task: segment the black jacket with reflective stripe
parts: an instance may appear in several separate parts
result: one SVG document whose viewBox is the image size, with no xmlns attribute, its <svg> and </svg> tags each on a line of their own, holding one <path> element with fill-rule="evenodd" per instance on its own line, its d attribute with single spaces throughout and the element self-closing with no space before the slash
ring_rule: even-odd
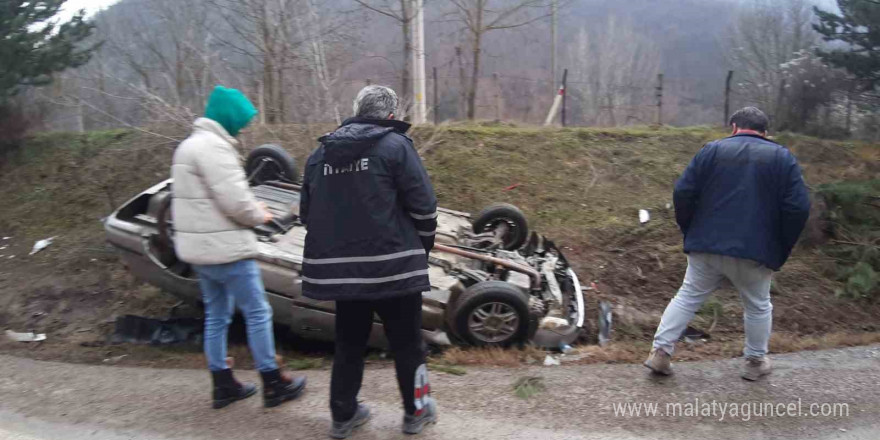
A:
<svg viewBox="0 0 880 440">
<path fill-rule="evenodd" d="M 300 215 L 308 230 L 305 245 L 303 267 L 303 292 L 308 297 L 321 300 L 371 300 L 430 290 L 427 256 L 433 246 L 437 220 L 436 200 L 430 180 L 410 138 L 405 135 L 410 125 L 401 121 L 352 118 L 345 121 L 336 131 L 320 138 L 321 146 L 314 151 L 307 161 L 301 196 Z"/>
</svg>

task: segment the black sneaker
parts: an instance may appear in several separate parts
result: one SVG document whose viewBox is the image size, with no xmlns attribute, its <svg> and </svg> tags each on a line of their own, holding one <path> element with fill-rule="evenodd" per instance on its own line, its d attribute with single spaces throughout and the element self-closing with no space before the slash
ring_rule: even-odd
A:
<svg viewBox="0 0 880 440">
<path fill-rule="evenodd" d="M 351 435 L 354 429 L 363 425 L 369 420 L 371 414 L 369 408 L 359 403 L 357 410 L 354 416 L 349 420 L 345 422 L 339 422 L 333 421 L 330 433 L 329 434 L 331 438 L 338 439 L 345 439 Z"/>
<path fill-rule="evenodd" d="M 222 408 L 236 401 L 241 400 L 256 394 L 256 386 L 251 383 L 240 383 L 234 378 L 231 368 L 219 371 L 212 371 L 213 389 L 213 408 L 218 409 Z"/>
<path fill-rule="evenodd" d="M 424 427 L 429 424 L 433 424 L 437 422 L 437 412 L 436 403 L 432 397 L 427 397 L 425 400 L 425 405 L 420 414 L 416 415 L 405 415 L 402 429 L 403 433 L 412 435 L 421 433 Z"/>
</svg>

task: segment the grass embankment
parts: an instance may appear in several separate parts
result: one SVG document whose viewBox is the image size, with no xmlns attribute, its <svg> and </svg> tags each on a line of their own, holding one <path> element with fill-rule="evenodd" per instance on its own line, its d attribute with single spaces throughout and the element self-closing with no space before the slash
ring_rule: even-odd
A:
<svg viewBox="0 0 880 440">
<path fill-rule="evenodd" d="M 641 356 L 663 308 L 678 286 L 685 266 L 680 237 L 670 209 L 672 184 L 701 145 L 726 133 L 710 128 L 545 129 L 491 126 L 420 127 L 412 131 L 443 206 L 473 212 L 492 202 L 505 201 L 522 207 L 534 227 L 561 244 L 583 279 L 597 282 L 598 293 L 587 298 L 589 320 L 594 321 L 597 298 L 609 299 L 616 307 L 615 346 L 586 349 L 594 361 L 630 361 Z M 73 344 L 98 340 L 112 330 L 112 317 L 124 313 L 163 315 L 173 299 L 132 279 L 104 244 L 100 219 L 136 193 L 167 177 L 174 141 L 125 130 L 81 134 L 51 133 L 34 136 L 17 151 L 6 155 L 0 164 L 0 236 L 13 236 L 0 258 L 0 327 L 48 331 L 50 340 L 41 350 L 64 352 Z M 840 298 L 834 293 L 847 286 L 838 266 L 848 264 L 847 257 L 828 252 L 830 245 L 821 222 L 814 222 L 805 242 L 775 281 L 776 351 L 876 341 L 878 301 Z M 796 152 L 811 188 L 842 181 L 866 180 L 880 175 L 880 146 L 854 142 L 834 142 L 783 133 L 775 139 Z M 738 353 L 742 327 L 741 307 L 734 291 L 724 290 L 697 315 L 695 327 L 712 330 L 712 343 L 680 351 L 682 357 L 729 356 Z M 288 126 L 252 130 L 243 135 L 245 149 L 267 142 L 279 142 L 302 163 L 328 126 Z M 488 357 L 486 353 L 457 350 L 448 354 L 444 364 L 466 363 Z M 59 236 L 50 248 L 32 257 L 25 256 L 36 239 Z M 649 209 L 653 220 L 642 227 L 638 222 L 638 209 Z M 162 132 L 173 138 L 185 138 L 186 132 Z M 104 348 L 98 348 L 85 359 L 103 356 Z M 532 356 L 510 353 L 519 362 Z"/>
</svg>

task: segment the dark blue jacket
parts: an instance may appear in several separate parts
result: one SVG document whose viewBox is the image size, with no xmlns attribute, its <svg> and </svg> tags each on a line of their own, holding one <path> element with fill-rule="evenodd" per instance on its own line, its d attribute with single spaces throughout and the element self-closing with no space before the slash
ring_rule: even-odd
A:
<svg viewBox="0 0 880 440">
<path fill-rule="evenodd" d="M 809 195 L 796 159 L 786 148 L 759 136 L 740 134 L 706 144 L 693 159 L 675 186 L 674 201 L 677 221 L 684 235 L 684 252 L 717 254 L 757 261 L 774 270 L 779 270 L 787 260 L 808 219 L 810 207 Z"/>
<path fill-rule="evenodd" d="M 303 292 L 308 297 L 320 300 L 374 300 L 430 290 L 428 275 L 428 254 L 433 246 L 437 220 L 437 203 L 431 183 L 411 140 L 406 134 L 410 124 L 401 121 L 349 118 L 334 132 L 320 138 L 321 145 L 307 160 L 301 196 L 300 217 L 307 226 L 303 265 Z"/>
</svg>

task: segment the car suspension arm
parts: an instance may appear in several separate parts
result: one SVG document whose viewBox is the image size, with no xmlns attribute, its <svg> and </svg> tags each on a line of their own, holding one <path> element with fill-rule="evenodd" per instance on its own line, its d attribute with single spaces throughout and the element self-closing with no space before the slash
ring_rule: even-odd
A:
<svg viewBox="0 0 880 440">
<path fill-rule="evenodd" d="M 531 280 L 531 288 L 538 291 L 542 290 L 542 282 L 540 273 L 536 270 L 530 267 L 499 258 L 444 245 L 440 244 L 436 244 L 432 250 L 449 253 L 469 258 L 480 260 L 504 267 L 510 270 L 528 275 Z"/>
</svg>

